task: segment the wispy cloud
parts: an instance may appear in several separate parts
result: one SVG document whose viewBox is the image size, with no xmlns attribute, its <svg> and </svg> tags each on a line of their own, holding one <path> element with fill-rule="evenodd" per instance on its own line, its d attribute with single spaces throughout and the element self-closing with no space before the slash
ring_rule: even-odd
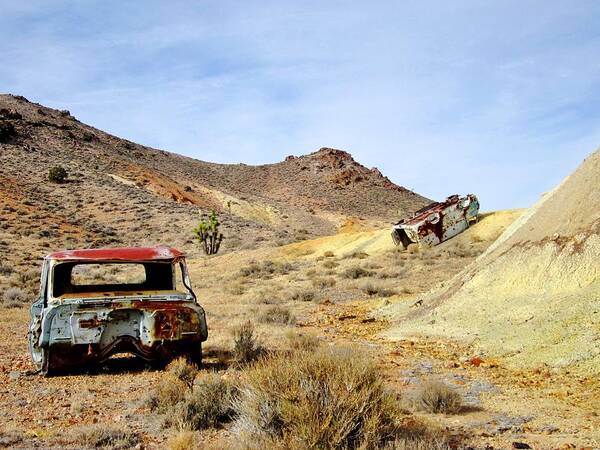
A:
<svg viewBox="0 0 600 450">
<path fill-rule="evenodd" d="M 34 1 L 23 4 L 0 0 L 0 90 L 18 93 L 51 106 L 70 109 L 80 120 L 132 140 L 210 161 L 266 163 L 326 146 L 348 149 L 360 162 L 379 167 L 398 183 L 437 199 L 453 192 L 478 192 L 486 209 L 528 205 L 568 173 L 600 143 L 600 62 L 600 4 L 593 1 L 558 2 L 508 1 L 492 5 L 476 1 L 445 2 L 269 1 L 243 2 L 122 2 Z"/>
</svg>

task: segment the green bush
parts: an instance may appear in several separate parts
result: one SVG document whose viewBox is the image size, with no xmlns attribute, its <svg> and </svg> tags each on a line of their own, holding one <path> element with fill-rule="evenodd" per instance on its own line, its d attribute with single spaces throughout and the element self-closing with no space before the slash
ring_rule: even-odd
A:
<svg viewBox="0 0 600 450">
<path fill-rule="evenodd" d="M 51 168 L 50 167 L 48 174 L 48 180 L 53 183 L 63 183 L 67 180 L 68 175 L 67 171 L 61 166 L 55 166 Z"/>
<path fill-rule="evenodd" d="M 236 364 L 241 365 L 247 364 L 259 358 L 264 353 L 264 349 L 258 341 L 254 333 L 254 325 L 249 320 L 234 329 L 234 341 L 233 356 Z"/>
</svg>

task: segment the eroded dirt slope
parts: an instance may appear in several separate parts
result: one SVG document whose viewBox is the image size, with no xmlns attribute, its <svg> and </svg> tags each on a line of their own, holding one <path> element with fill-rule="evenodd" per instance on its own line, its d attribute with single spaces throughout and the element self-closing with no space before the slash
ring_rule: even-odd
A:
<svg viewBox="0 0 600 450">
<path fill-rule="evenodd" d="M 392 338 L 420 334 L 434 335 L 452 338 L 475 345 L 488 355 L 499 356 L 513 365 L 523 367 L 550 366 L 565 367 L 591 374 L 600 373 L 600 302 L 600 186 L 597 181 L 600 174 L 600 152 L 597 151 L 585 160 L 579 168 L 552 191 L 548 193 L 516 222 L 473 264 L 446 286 L 424 297 L 422 308 L 409 310 L 400 305 L 385 308 L 385 312 L 397 322 L 398 326 L 387 335 Z"/>
</svg>

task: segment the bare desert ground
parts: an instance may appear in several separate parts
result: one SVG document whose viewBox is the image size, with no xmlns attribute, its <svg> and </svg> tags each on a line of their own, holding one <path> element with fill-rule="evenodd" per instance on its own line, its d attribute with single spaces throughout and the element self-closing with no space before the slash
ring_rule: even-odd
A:
<svg viewBox="0 0 600 450">
<path fill-rule="evenodd" d="M 213 164 L 134 144 L 81 123 L 68 112 L 50 109 L 19 96 L 1 95 L 0 108 L 0 448 L 308 448 L 481 449 L 529 448 L 542 449 L 600 448 L 598 286 L 599 275 L 597 151 L 578 170 L 531 209 L 487 212 L 466 232 L 432 249 L 399 250 L 390 238 L 390 223 L 430 203 L 428 199 L 388 180 L 378 169 L 361 166 L 348 152 L 328 148 L 263 166 Z M 101 366 L 87 367 L 60 376 L 44 378 L 35 372 L 27 351 L 28 304 L 35 297 L 41 258 L 51 250 L 111 246 L 135 246 L 169 244 L 187 252 L 194 288 L 208 316 L 209 338 L 204 347 L 204 362 L 199 371 L 179 360 L 166 368 L 149 365 L 128 355 L 117 355 Z M 219 214 L 225 239 L 218 255 L 204 256 L 191 229 L 213 209 Z M 327 392 L 318 402 L 320 410 L 295 408 L 315 392 Z M 65 183 L 50 182 L 48 170 L 59 165 L 69 172 Z M 276 402 L 287 405 L 292 424 L 269 412 Z M 357 427 L 338 435 L 352 407 Z M 256 438 L 267 429 L 268 441 Z"/>
<path fill-rule="evenodd" d="M 354 346 L 374 360 L 388 385 L 407 405 L 408 414 L 463 437 L 475 448 L 511 448 L 513 442 L 526 443 L 533 448 L 595 448 L 600 442 L 597 411 L 598 381 L 593 377 L 569 373 L 568 369 L 535 368 L 515 369 L 468 346 L 451 340 L 415 337 L 392 341 L 383 336 L 392 324 L 378 311 L 394 305 L 414 305 L 420 294 L 445 283 L 476 259 L 523 211 L 505 211 L 483 215 L 481 221 L 459 237 L 434 249 L 415 253 L 401 252 L 393 246 L 387 230 L 361 230 L 351 223 L 338 234 L 279 247 L 235 251 L 220 256 L 195 258 L 191 262 L 193 282 L 208 316 L 210 336 L 205 346 L 205 364 L 197 378 L 213 372 L 223 379 L 235 379 L 243 369 L 234 365 L 232 329 L 250 319 L 263 346 L 273 352 L 284 352 L 301 336 L 315 337 L 320 346 Z M 89 427 L 124 427 L 136 435 L 135 445 L 141 448 L 175 448 L 182 431 L 164 426 L 164 417 L 148 408 L 148 394 L 164 376 L 164 371 L 125 356 L 111 359 L 106 365 L 73 374 L 46 379 L 32 373 L 26 346 L 27 310 L 23 308 L 2 308 L 0 359 L 2 386 L 0 443 L 10 448 L 81 448 L 82 431 Z M 408 401 L 421 384 L 432 379 L 441 380 L 460 393 L 466 406 L 457 414 L 434 414 L 410 409 Z M 226 424 L 194 433 L 193 440 L 195 446 L 218 448 L 240 444 L 234 430 Z"/>
</svg>

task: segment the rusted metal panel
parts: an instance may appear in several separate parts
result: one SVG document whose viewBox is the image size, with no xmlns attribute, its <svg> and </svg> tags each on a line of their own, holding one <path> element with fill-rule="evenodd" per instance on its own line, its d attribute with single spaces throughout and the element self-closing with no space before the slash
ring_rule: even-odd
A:
<svg viewBox="0 0 600 450">
<path fill-rule="evenodd" d="M 49 260 L 76 261 L 129 261 L 133 262 L 140 261 L 167 260 L 175 260 L 184 257 L 185 254 L 173 248 L 165 246 L 159 246 L 155 247 L 113 248 L 85 249 L 69 250 L 61 251 L 48 254 L 45 258 Z"/>
<path fill-rule="evenodd" d="M 435 246 L 453 237 L 468 228 L 472 222 L 477 220 L 480 205 L 476 196 L 471 193 L 463 197 L 452 195 L 443 202 L 435 202 L 418 211 L 410 218 L 401 220 L 393 226 L 392 237 L 396 245 L 403 245 L 405 249 L 412 244 L 416 244 L 427 247 Z"/>
<path fill-rule="evenodd" d="M 102 362 L 115 353 L 128 352 L 150 361 L 155 360 L 167 360 L 176 355 L 188 355 L 198 363 L 201 357 L 201 343 L 207 339 L 208 334 L 204 310 L 198 303 L 191 287 L 183 253 L 167 247 L 143 248 L 80 250 L 52 253 L 45 259 L 42 271 L 42 286 L 38 300 L 32 304 L 29 337 L 32 360 L 44 374 L 90 361 Z M 143 263 L 148 280 L 148 284 L 83 285 L 72 285 L 72 269 L 80 263 L 89 265 L 91 261 L 101 264 L 117 261 L 121 263 Z M 175 290 L 177 266 L 181 268 L 183 290 Z"/>
</svg>

